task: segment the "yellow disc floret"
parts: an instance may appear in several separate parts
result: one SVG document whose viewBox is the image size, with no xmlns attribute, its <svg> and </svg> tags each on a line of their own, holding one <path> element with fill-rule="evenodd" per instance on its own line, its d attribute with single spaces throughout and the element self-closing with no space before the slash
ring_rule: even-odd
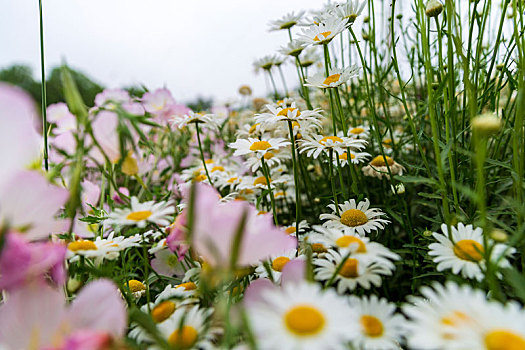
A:
<svg viewBox="0 0 525 350">
<path fill-rule="evenodd" d="M 198 336 L 198 332 L 193 327 L 184 325 L 182 328 L 176 330 L 169 336 L 168 341 L 169 343 L 179 349 L 189 349 L 193 347 L 197 340 Z"/>
<path fill-rule="evenodd" d="M 355 227 L 363 225 L 367 223 L 368 219 L 365 213 L 362 211 L 358 209 L 349 209 L 342 213 L 340 222 L 344 224 L 345 225 L 351 227 Z"/>
<path fill-rule="evenodd" d="M 288 257 L 284 257 L 282 256 L 277 258 L 272 261 L 272 269 L 281 273 L 284 267 L 290 260 Z"/>
<path fill-rule="evenodd" d="M 344 141 L 340 138 L 336 136 L 324 136 L 319 142 L 320 144 L 325 145 L 328 140 L 330 140 L 333 142 L 331 143 L 342 142 Z"/>
<path fill-rule="evenodd" d="M 485 344 L 487 350 L 518 350 L 525 349 L 525 338 L 511 331 L 503 329 L 498 330 L 494 330 L 487 333 L 484 340 Z"/>
<path fill-rule="evenodd" d="M 359 277 L 358 268 L 358 260 L 353 258 L 348 258 L 343 265 L 339 271 L 339 275 L 340 275 L 346 278 L 354 278 Z"/>
<path fill-rule="evenodd" d="M 484 250 L 481 244 L 473 240 L 465 239 L 467 240 L 463 240 L 457 241 L 453 249 L 455 255 L 459 258 L 463 260 L 475 262 L 479 262 L 483 259 L 483 255 Z"/>
<path fill-rule="evenodd" d="M 151 310 L 151 315 L 153 319 L 156 323 L 160 323 L 169 318 L 174 312 L 176 308 L 176 304 L 170 301 L 165 301 L 163 302 L 162 302 Z"/>
<path fill-rule="evenodd" d="M 133 279 L 128 281 L 128 285 L 131 292 L 136 293 L 134 292 L 139 292 L 145 290 L 146 290 L 146 286 L 141 282 Z"/>
<path fill-rule="evenodd" d="M 369 315 L 363 315 L 360 319 L 361 326 L 362 326 L 365 334 L 370 337 L 379 337 L 383 334 L 384 328 L 383 330 L 383 325 L 382 323 L 377 317 Z"/>
<path fill-rule="evenodd" d="M 293 113 L 296 109 L 297 111 L 296 117 L 301 115 L 300 111 L 296 108 L 290 107 L 286 108 L 285 108 L 278 112 L 277 116 L 282 116 L 287 117 L 288 115 L 288 113 Z"/>
<path fill-rule="evenodd" d="M 152 212 L 148 210 L 144 210 L 146 211 L 137 211 L 129 213 L 126 217 L 127 220 L 138 221 L 147 220 L 152 214 Z"/>
<path fill-rule="evenodd" d="M 271 147 L 271 145 L 268 141 L 264 141 L 256 141 L 250 146 L 250 150 L 253 151 L 263 151 Z"/>
<path fill-rule="evenodd" d="M 378 155 L 380 156 L 376 156 L 370 163 L 372 166 L 377 167 L 381 167 L 386 166 L 386 164 L 387 162 L 389 166 L 392 166 L 394 163 L 394 161 L 391 157 L 387 156 L 386 155 L 384 159 L 382 155 Z M 386 157 L 386 161 L 385 160 Z"/>
<path fill-rule="evenodd" d="M 289 331 L 299 336 L 311 336 L 317 334 L 324 328 L 325 322 L 325 317 L 317 308 L 307 305 L 298 305 L 289 310 L 285 315 L 285 323 Z"/>
<path fill-rule="evenodd" d="M 323 81 L 324 86 L 325 85 L 330 85 L 330 84 L 338 82 L 340 78 L 341 74 L 334 74 L 329 76 Z"/>
<path fill-rule="evenodd" d="M 75 241 L 68 244 L 68 248 L 69 250 L 74 252 L 82 250 L 97 250 L 97 247 L 93 241 L 87 240 L 77 240 L 79 241 Z"/>
<path fill-rule="evenodd" d="M 362 240 L 357 237 L 353 236 L 346 235 L 341 237 L 336 240 L 336 245 L 337 243 L 338 247 L 345 248 L 349 246 L 351 244 L 357 244 L 357 248 L 354 252 L 361 253 L 365 253 L 366 251 L 366 246 L 363 242 Z"/>
<path fill-rule="evenodd" d="M 331 35 L 331 31 L 326 31 L 328 32 L 323 32 L 315 36 L 313 40 L 315 41 L 319 41 L 324 40 L 329 36 Z M 319 36 L 321 35 L 322 37 L 320 38 Z"/>
</svg>

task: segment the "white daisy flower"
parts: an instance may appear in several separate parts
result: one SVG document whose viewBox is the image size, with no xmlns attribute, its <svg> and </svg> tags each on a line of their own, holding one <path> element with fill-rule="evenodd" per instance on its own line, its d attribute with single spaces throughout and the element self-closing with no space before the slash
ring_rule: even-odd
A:
<svg viewBox="0 0 525 350">
<path fill-rule="evenodd" d="M 234 156 L 250 154 L 254 154 L 260 157 L 264 156 L 268 152 L 284 147 L 289 146 L 290 142 L 283 138 L 271 138 L 260 140 L 253 138 L 246 139 L 239 139 L 235 142 L 229 144 L 229 147 L 235 149 Z"/>
<path fill-rule="evenodd" d="M 369 153 L 365 152 L 351 152 L 350 155 L 350 163 L 355 165 L 363 163 L 367 161 L 367 158 L 371 156 Z M 345 152 L 337 156 L 340 158 L 338 163 L 337 159 L 334 159 L 334 165 L 346 166 L 349 162 L 348 160 L 348 156 L 347 152 Z"/>
<path fill-rule="evenodd" d="M 384 156 L 380 155 L 371 160 L 369 164 L 361 169 L 366 176 L 375 177 L 380 179 L 384 177 L 388 178 L 389 176 L 388 169 L 386 165 L 387 163 L 392 175 L 402 175 L 405 168 L 401 165 L 394 161 L 394 159 L 388 156 L 382 157 Z"/>
<path fill-rule="evenodd" d="M 176 211 L 171 201 L 167 202 L 162 201 L 157 203 L 151 201 L 140 203 L 136 197 L 131 197 L 131 208 L 117 209 L 110 213 L 108 219 L 104 222 L 107 224 L 120 225 L 118 226 L 135 225 L 141 228 L 145 227 L 149 221 L 149 223 L 153 223 L 159 226 L 168 226 L 172 221 L 172 215 Z"/>
<path fill-rule="evenodd" d="M 323 226 L 342 230 L 346 233 L 352 234 L 356 233 L 362 236 L 384 228 L 389 221 L 381 218 L 384 214 L 379 208 L 370 208 L 370 201 L 366 198 L 358 203 L 353 199 L 340 204 L 338 209 L 341 214 L 338 214 L 334 203 L 327 206 L 334 212 L 331 214 L 320 214 L 320 220 L 328 220 L 322 224 Z"/>
<path fill-rule="evenodd" d="M 114 231 L 105 239 L 98 236 L 95 241 L 87 240 L 80 240 L 74 241 L 68 244 L 66 256 L 71 263 L 79 260 L 81 255 L 86 258 L 94 259 L 94 263 L 98 266 L 104 259 L 109 260 L 114 260 L 118 258 L 120 254 L 120 252 L 128 248 L 138 246 L 142 236 L 138 235 L 127 237 L 122 236 L 114 237 Z"/>
<path fill-rule="evenodd" d="M 221 118 L 218 116 L 213 114 L 195 113 L 193 111 L 189 111 L 189 113 L 182 116 L 176 116 L 171 120 L 171 124 L 181 129 L 192 123 L 196 124 L 197 123 L 201 123 L 213 129 L 217 129 L 222 122 Z"/>
<path fill-rule="evenodd" d="M 353 139 L 346 137 L 331 136 L 313 135 L 314 136 L 307 135 L 301 140 L 299 140 L 300 153 L 306 152 L 308 157 L 312 157 L 315 159 L 323 152 L 327 152 L 332 150 L 338 154 L 344 153 L 348 147 L 352 150 L 360 150 L 364 148 L 367 143 L 367 140 Z"/>
<path fill-rule="evenodd" d="M 349 137 L 352 137 L 364 139 L 368 139 L 369 137 L 369 133 L 370 131 L 368 126 L 363 125 L 359 125 L 359 126 L 354 127 L 349 130 Z"/>
<path fill-rule="evenodd" d="M 281 275 L 283 269 L 287 263 L 296 258 L 297 252 L 296 248 L 290 250 L 277 255 L 273 255 L 266 261 L 269 266 L 269 272 L 264 263 L 259 264 L 255 269 L 255 273 L 261 278 L 268 278 L 276 283 L 280 283 Z M 301 255 L 297 259 L 304 259 L 305 257 Z M 271 273 L 271 278 L 269 277 Z"/>
<path fill-rule="evenodd" d="M 262 168 L 262 159 L 260 158 L 264 158 L 264 162 L 267 164 L 270 169 L 279 166 L 281 163 L 282 158 L 280 157 L 276 157 L 274 152 L 271 152 L 271 151 L 264 154 L 263 157 L 259 157 L 255 155 L 252 156 L 247 159 L 246 159 L 245 163 L 251 170 L 254 174 L 259 168 Z"/>
<path fill-rule="evenodd" d="M 298 34 L 298 40 L 305 43 L 309 45 L 314 45 L 327 44 L 337 35 L 347 28 L 346 27 L 348 20 L 332 17 L 321 23 L 312 25 L 308 29 L 303 29 L 301 34 Z"/>
<path fill-rule="evenodd" d="M 345 349 L 347 342 L 353 339 L 356 335 L 358 325 L 354 321 L 354 312 L 344 300 L 339 297 L 331 290 L 322 291 L 319 285 L 305 282 L 299 283 L 287 283 L 280 288 L 269 289 L 262 292 L 261 299 L 247 305 L 248 313 L 253 331 L 257 339 L 258 348 L 265 350 L 270 349 Z"/>
<path fill-rule="evenodd" d="M 363 0 L 347 0 L 346 3 L 337 4 L 333 6 L 332 11 L 333 15 L 338 17 L 342 19 L 346 19 L 348 22 L 348 26 L 354 23 L 356 19 L 362 12 L 367 2 Z"/>
<path fill-rule="evenodd" d="M 276 65 L 276 56 L 274 55 L 268 55 L 254 61 L 254 66 L 257 73 L 260 69 L 267 71 L 270 71 L 273 66 Z"/>
<path fill-rule="evenodd" d="M 297 24 L 301 19 L 305 12 L 303 11 L 299 11 L 298 13 L 292 12 L 287 14 L 281 18 L 276 20 L 270 21 L 269 25 L 270 27 L 269 31 L 285 30 L 291 28 Z"/>
<path fill-rule="evenodd" d="M 127 282 L 127 286 L 135 299 L 138 299 L 146 294 L 146 287 L 143 282 L 133 279 L 132 279 Z"/>
<path fill-rule="evenodd" d="M 300 56 L 300 63 L 303 68 L 307 68 L 311 66 L 315 63 L 320 61 L 321 57 L 314 46 L 309 48 L 305 49 Z"/>
<path fill-rule="evenodd" d="M 293 40 L 287 44 L 283 46 L 279 49 L 279 53 L 280 53 L 287 56 L 297 57 L 298 56 L 302 53 L 306 46 L 306 44 L 300 41 L 296 40 Z"/>
<path fill-rule="evenodd" d="M 190 308 L 180 308 L 174 311 L 168 319 L 156 326 L 160 334 L 167 340 L 169 344 L 178 349 L 211 348 L 212 333 L 208 332 L 209 328 L 209 322 L 213 309 L 200 309 L 197 305 Z"/>
<path fill-rule="evenodd" d="M 351 234 L 346 233 L 340 229 L 328 228 L 320 226 L 314 226 L 315 232 L 308 234 L 308 242 L 321 242 L 324 247 L 338 249 L 341 253 L 344 256 L 350 252 L 352 257 L 358 256 L 365 260 L 380 262 L 390 269 L 394 270 L 393 260 L 400 260 L 400 256 L 379 243 L 371 241 L 368 237 L 360 236 L 357 233 Z"/>
<path fill-rule="evenodd" d="M 487 305 L 485 293 L 474 289 L 467 285 L 459 286 L 452 282 L 447 282 L 444 286 L 436 282 L 430 287 L 426 286 L 421 288 L 422 297 L 409 297 L 410 304 L 403 305 L 403 311 L 411 320 L 405 325 L 409 348 L 427 350 L 444 349 L 452 349 L 457 337 L 458 330 L 469 328 L 473 327 L 477 321 L 472 311 L 485 309 Z M 460 349 L 482 349 L 482 347 L 464 347 Z"/>
<path fill-rule="evenodd" d="M 321 114 L 322 110 L 318 108 L 311 110 L 305 110 L 301 111 L 296 107 L 296 103 L 294 101 L 291 106 L 286 108 L 280 107 L 275 108 L 275 107 L 269 104 L 265 106 L 270 113 L 264 113 L 255 115 L 255 121 L 264 125 L 271 125 L 277 123 L 281 121 L 289 121 L 310 120 L 315 122 L 320 125 L 321 121 L 316 118 L 322 118 Z"/>
<path fill-rule="evenodd" d="M 437 264 L 437 270 L 440 271 L 451 269 L 453 274 L 461 274 L 464 278 L 473 279 L 480 281 L 484 278 L 485 260 L 485 251 L 486 247 L 483 246 L 483 232 L 482 228 L 475 228 L 471 225 L 465 225 L 462 223 L 458 223 L 457 227 L 451 226 L 452 232 L 448 233 L 448 228 L 446 224 L 442 224 L 441 228 L 443 233 L 433 233 L 433 237 L 439 242 L 428 245 L 430 249 L 429 255 L 434 256 L 433 260 Z M 514 253 L 515 249 L 511 248 L 504 244 L 495 244 L 491 251 L 491 261 L 501 267 L 507 267 L 511 265 L 506 258 Z M 452 240 L 449 239 L 449 233 Z M 494 242 L 489 240 L 491 244 Z"/>
<path fill-rule="evenodd" d="M 396 350 L 401 349 L 399 342 L 404 332 L 404 324 L 406 321 L 403 316 L 395 313 L 396 309 L 395 304 L 388 302 L 385 298 L 379 299 L 373 294 L 370 298 L 366 297 L 359 298 L 354 296 L 350 296 L 350 304 L 352 309 L 356 310 L 360 329 L 359 335 L 354 342 L 360 349 L 369 350 Z"/>
<path fill-rule="evenodd" d="M 353 65 L 342 69 L 336 68 L 330 69 L 328 77 L 326 77 L 326 73 L 324 71 L 320 71 L 312 76 L 308 77 L 305 85 L 324 89 L 327 88 L 335 88 L 347 82 L 351 79 L 359 76 L 359 66 Z"/>
<path fill-rule="evenodd" d="M 336 289 L 338 293 L 342 294 L 348 291 L 353 291 L 359 286 L 365 289 L 369 289 L 373 286 L 378 287 L 382 284 L 382 275 L 388 276 L 392 275 L 392 270 L 382 262 L 365 259 L 357 255 L 349 257 L 342 263 L 346 256 L 334 250 L 329 249 L 323 258 L 317 258 L 313 260 L 313 264 L 318 267 L 314 268 L 315 279 L 322 282 L 330 281 L 334 276 L 333 283 L 337 285 Z M 338 273 L 335 272 L 341 266 Z"/>
</svg>

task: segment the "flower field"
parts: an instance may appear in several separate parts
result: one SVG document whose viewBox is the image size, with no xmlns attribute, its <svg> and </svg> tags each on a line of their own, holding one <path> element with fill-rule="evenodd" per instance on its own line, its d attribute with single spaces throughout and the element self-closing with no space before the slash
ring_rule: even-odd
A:
<svg viewBox="0 0 525 350">
<path fill-rule="evenodd" d="M 479 1 L 417 0 L 413 2 L 350 0 L 329 3 L 311 11 L 299 10 L 269 22 L 269 30 L 282 34 L 281 49 L 254 61 L 255 70 L 268 82 L 268 96 L 255 96 L 248 85 L 241 86 L 234 102 L 199 109 L 180 104 L 168 89 L 104 89 L 88 104 L 68 66 L 59 68 L 64 101 L 47 105 L 45 83 L 40 102 L 18 87 L 0 81 L 0 143 L 3 154 L 0 175 L 0 350 L 218 349 L 525 350 L 525 3 L 520 0 Z M 294 80 L 286 79 L 282 67 L 292 67 L 297 73 Z"/>
</svg>

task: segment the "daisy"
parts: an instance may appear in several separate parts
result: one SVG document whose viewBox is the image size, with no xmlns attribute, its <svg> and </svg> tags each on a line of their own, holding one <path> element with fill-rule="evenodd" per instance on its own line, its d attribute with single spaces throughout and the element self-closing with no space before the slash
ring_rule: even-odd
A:
<svg viewBox="0 0 525 350">
<path fill-rule="evenodd" d="M 211 346 L 210 334 L 208 332 L 209 327 L 208 323 L 213 312 L 213 309 L 201 309 L 197 306 L 194 306 L 189 309 L 185 308 L 180 308 L 176 310 L 163 322 L 157 325 L 160 335 L 164 337 L 171 346 L 180 349 L 189 349 L 207 347 Z"/>
<path fill-rule="evenodd" d="M 321 23 L 312 25 L 308 29 L 303 29 L 302 33 L 298 35 L 299 40 L 309 45 L 313 45 L 328 44 L 333 38 L 344 30 L 345 30 L 348 20 L 332 17 Z"/>
<path fill-rule="evenodd" d="M 312 76 L 306 79 L 306 86 L 310 86 L 324 89 L 327 88 L 335 88 L 347 82 L 351 79 L 359 76 L 359 66 L 353 65 L 342 69 L 336 68 L 330 69 L 328 77 L 326 77 L 326 73 L 324 71 L 320 71 Z"/>
<path fill-rule="evenodd" d="M 366 162 L 367 158 L 371 156 L 369 153 L 365 152 L 351 152 L 350 155 L 350 163 L 353 164 L 360 164 Z M 348 160 L 348 156 L 347 152 L 341 153 L 343 154 L 338 155 L 339 159 L 339 163 L 336 158 L 336 160 L 334 160 L 334 165 L 346 166 L 349 162 Z"/>
<path fill-rule="evenodd" d="M 255 121 L 264 125 L 269 125 L 277 123 L 281 121 L 291 121 L 308 120 L 315 121 L 319 126 L 322 122 L 318 118 L 322 118 L 321 109 L 317 108 L 313 110 L 306 110 L 300 111 L 297 107 L 295 102 L 293 102 L 290 107 L 282 108 L 284 107 L 275 107 L 271 105 L 266 105 L 266 107 L 269 111 L 269 113 L 264 113 L 255 115 Z"/>
<path fill-rule="evenodd" d="M 292 41 L 285 45 L 280 48 L 279 52 L 283 55 L 295 57 L 299 56 L 302 53 L 306 46 L 306 44 L 297 40 L 292 40 Z"/>
<path fill-rule="evenodd" d="M 355 21 L 357 17 L 361 14 L 366 4 L 366 1 L 356 0 L 347 0 L 347 3 L 337 4 L 332 8 L 333 15 L 338 17 L 342 19 L 346 19 L 348 22 L 348 26 L 352 25 Z"/>
<path fill-rule="evenodd" d="M 440 349 L 451 349 L 456 340 L 458 330 L 473 327 L 477 319 L 472 311 L 488 308 L 485 293 L 474 289 L 467 285 L 459 286 L 452 282 L 447 282 L 444 286 L 435 282 L 431 287 L 424 286 L 421 290 L 422 297 L 408 297 L 409 303 L 403 307 L 403 312 L 411 319 L 406 325 L 406 333 L 409 347 L 415 349 L 429 350 Z M 482 347 L 464 347 L 460 349 L 482 349 Z"/>
<path fill-rule="evenodd" d="M 350 305 L 357 313 L 357 317 L 360 327 L 360 331 L 354 343 L 357 344 L 359 349 L 371 349 L 394 350 L 401 349 L 399 342 L 404 332 L 403 326 L 406 321 L 403 316 L 395 313 L 396 309 L 395 304 L 389 302 L 383 298 L 379 299 L 374 294 L 370 298 L 366 297 L 359 298 L 354 296 L 350 296 Z"/>
<path fill-rule="evenodd" d="M 276 57 L 273 55 L 268 55 L 254 61 L 254 66 L 257 73 L 260 69 L 267 71 L 270 71 L 273 66 L 275 65 L 276 61 Z"/>
<path fill-rule="evenodd" d="M 400 256 L 379 243 L 371 241 L 368 237 L 363 237 L 356 234 L 348 234 L 341 230 L 332 228 L 328 228 L 320 226 L 314 226 L 313 229 L 318 232 L 313 232 L 308 235 L 308 242 L 322 242 L 324 247 L 335 248 L 344 255 L 348 254 L 350 252 L 352 257 L 358 256 L 366 260 L 374 260 L 382 263 L 393 270 L 394 266 L 390 260 L 399 260 Z"/>
<path fill-rule="evenodd" d="M 255 155 L 251 157 L 248 158 L 245 162 L 246 166 L 248 166 L 254 174 L 259 168 L 262 168 L 262 159 L 260 158 L 264 158 L 264 162 L 267 164 L 270 169 L 280 165 L 281 163 L 282 158 L 280 157 L 276 157 L 274 152 L 268 152 L 263 155 L 263 157 L 258 157 Z"/>
<path fill-rule="evenodd" d="M 87 240 L 77 240 L 68 244 L 66 257 L 70 262 L 78 261 L 81 256 L 94 259 L 94 263 L 98 266 L 104 259 L 109 260 L 114 260 L 118 258 L 120 254 L 120 252 L 128 248 L 138 246 L 142 236 L 138 235 L 127 237 L 122 236 L 114 237 L 114 231 L 105 239 L 98 236 L 95 241 Z"/>
<path fill-rule="evenodd" d="M 287 14 L 281 18 L 276 20 L 274 20 L 269 23 L 270 27 L 270 31 L 284 30 L 289 29 L 296 25 L 301 19 L 305 12 L 300 10 L 297 14 L 293 12 Z"/>
<path fill-rule="evenodd" d="M 193 111 L 189 111 L 188 113 L 181 116 L 174 116 L 171 121 L 171 124 L 181 129 L 185 127 L 191 123 L 195 124 L 199 123 L 204 124 L 209 127 L 213 129 L 217 129 L 221 122 L 217 116 L 213 114 L 195 113 Z"/>
<path fill-rule="evenodd" d="M 394 159 L 388 156 L 379 155 L 374 158 L 367 166 L 363 167 L 362 171 L 366 176 L 375 177 L 380 179 L 384 177 L 388 178 L 389 176 L 387 165 L 387 163 L 392 175 L 402 175 L 405 168 L 401 165 L 394 161 Z"/>
<path fill-rule="evenodd" d="M 392 269 L 387 266 L 382 262 L 364 259 L 358 255 L 349 257 L 343 262 L 345 256 L 334 250 L 329 250 L 322 258 L 317 258 L 313 260 L 313 264 L 317 266 L 314 270 L 315 279 L 319 281 L 330 281 L 333 277 L 333 283 L 337 285 L 336 289 L 338 293 L 342 294 L 348 291 L 353 291 L 359 286 L 365 289 L 369 289 L 373 286 L 377 287 L 381 286 L 382 282 L 381 276 L 385 275 L 389 276 L 392 275 Z M 336 272 L 340 265 L 341 267 L 337 273 Z"/>
<path fill-rule="evenodd" d="M 176 211 L 171 202 L 164 202 L 164 201 L 156 203 L 151 201 L 140 203 L 136 197 L 131 197 L 131 208 L 116 209 L 111 213 L 106 221 L 107 224 L 112 224 L 121 226 L 130 225 L 136 225 L 137 227 L 144 228 L 148 222 L 153 223 L 159 226 L 168 226 L 172 221 L 172 215 Z"/>
<path fill-rule="evenodd" d="M 369 127 L 363 125 L 359 125 L 359 126 L 354 127 L 349 130 L 349 137 L 352 137 L 364 139 L 368 139 L 369 135 Z"/>
<path fill-rule="evenodd" d="M 297 249 L 291 249 L 280 254 L 275 254 L 270 257 L 268 261 L 262 262 L 256 268 L 255 273 L 261 278 L 268 278 L 274 282 L 279 283 L 281 278 L 282 271 L 286 264 L 296 258 L 297 252 Z M 304 259 L 304 256 L 298 256 L 297 259 Z M 268 265 L 268 270 L 265 264 L 266 262 Z"/>
<path fill-rule="evenodd" d="M 250 138 L 246 139 L 239 139 L 235 142 L 229 144 L 229 147 L 235 149 L 234 156 L 252 154 L 262 157 L 268 152 L 290 145 L 290 143 L 283 138 L 272 138 L 259 140 L 254 138 Z"/>
<path fill-rule="evenodd" d="M 365 198 L 365 200 L 358 203 L 353 199 L 346 201 L 338 206 L 338 211 L 334 203 L 327 206 L 332 210 L 333 214 L 321 214 L 319 219 L 327 221 L 323 223 L 323 226 L 342 230 L 346 233 L 352 234 L 356 233 L 361 236 L 384 228 L 389 221 L 381 218 L 381 216 L 385 215 L 380 209 L 374 208 L 370 208 L 370 204 L 369 200 Z"/>
<path fill-rule="evenodd" d="M 355 321 L 354 312 L 345 301 L 338 296 L 331 290 L 322 291 L 319 285 L 303 282 L 291 282 L 285 284 L 280 288 L 269 288 L 262 291 L 259 299 L 247 304 L 248 312 L 253 330 L 257 340 L 257 344 L 260 349 L 346 349 L 345 344 L 356 336 L 358 326 Z"/>
<path fill-rule="evenodd" d="M 311 66 L 315 63 L 320 61 L 321 60 L 321 56 L 319 55 L 317 51 L 314 47 L 310 47 L 310 48 L 305 49 L 300 57 L 300 63 L 303 68 L 307 68 Z"/>
<path fill-rule="evenodd" d="M 145 295 L 146 291 L 146 287 L 143 282 L 133 279 L 132 279 L 127 282 L 127 286 L 134 297 L 136 299 L 138 299 L 144 295 Z"/>
<path fill-rule="evenodd" d="M 434 256 L 433 260 L 437 264 L 437 270 L 440 271 L 451 269 L 453 274 L 461 274 L 464 278 L 473 279 L 480 281 L 484 278 L 484 273 L 486 261 L 485 249 L 483 241 L 483 232 L 482 228 L 475 228 L 471 225 L 465 225 L 462 223 L 458 223 L 457 227 L 451 226 L 452 232 L 448 233 L 448 228 L 446 224 L 441 224 L 442 234 L 434 232 L 433 237 L 439 242 L 428 245 L 430 249 L 429 255 Z M 515 249 L 499 243 L 493 246 L 490 259 L 500 267 L 507 267 L 511 265 L 506 258 L 506 257 L 514 253 Z M 492 240 L 488 240 L 492 244 Z M 452 242 L 449 238 L 452 238 Z"/>
<path fill-rule="evenodd" d="M 330 136 L 315 135 L 311 136 L 305 136 L 304 139 L 300 140 L 300 153 L 306 152 L 308 157 L 312 157 L 316 159 L 322 152 L 327 152 L 331 149 L 338 154 L 343 154 L 347 148 L 351 148 L 353 150 L 360 150 L 364 148 L 367 142 L 366 140 L 352 139 L 346 137 Z"/>
</svg>

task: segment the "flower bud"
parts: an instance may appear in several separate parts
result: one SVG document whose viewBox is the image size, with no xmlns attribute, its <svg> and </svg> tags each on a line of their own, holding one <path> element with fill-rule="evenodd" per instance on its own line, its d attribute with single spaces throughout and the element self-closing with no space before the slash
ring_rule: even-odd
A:
<svg viewBox="0 0 525 350">
<path fill-rule="evenodd" d="M 429 17 L 437 17 L 443 10 L 443 5 L 437 0 L 430 0 L 427 2 L 425 14 Z"/>
<path fill-rule="evenodd" d="M 481 136 L 489 137 L 494 135 L 498 133 L 501 128 L 501 119 L 497 117 L 494 113 L 490 112 L 479 115 L 472 119 L 471 124 L 472 130 L 477 134 Z"/>
<path fill-rule="evenodd" d="M 495 241 L 499 243 L 504 243 L 508 240 L 508 236 L 503 230 L 499 229 L 495 229 L 490 233 L 490 237 Z"/>
</svg>

